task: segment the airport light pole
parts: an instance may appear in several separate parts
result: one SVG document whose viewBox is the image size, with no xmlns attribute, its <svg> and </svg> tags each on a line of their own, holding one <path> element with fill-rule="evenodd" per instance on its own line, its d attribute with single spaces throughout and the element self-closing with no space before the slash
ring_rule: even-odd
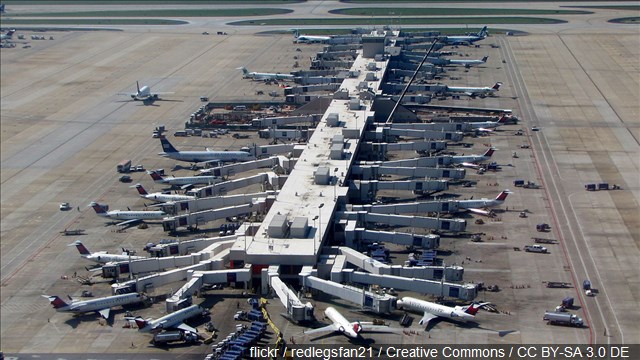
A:
<svg viewBox="0 0 640 360">
<path fill-rule="evenodd" d="M 316 234 L 314 232 L 313 238 L 313 242 L 314 244 L 313 249 L 315 255 L 315 253 L 316 238 Z M 314 223 L 314 229 L 315 227 L 315 222 L 319 217 L 320 216 L 316 216 L 312 219 Z"/>
<path fill-rule="evenodd" d="M 324 203 L 321 203 L 318 207 L 318 212 L 319 224 L 318 228 L 319 236 L 319 243 L 322 244 L 322 234 L 321 215 L 321 210 L 324 205 Z M 315 242 L 314 244 L 314 252 L 315 250 Z"/>
</svg>

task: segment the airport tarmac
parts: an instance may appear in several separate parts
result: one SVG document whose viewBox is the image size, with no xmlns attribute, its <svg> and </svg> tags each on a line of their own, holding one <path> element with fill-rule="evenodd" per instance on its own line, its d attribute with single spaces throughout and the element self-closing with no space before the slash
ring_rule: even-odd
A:
<svg viewBox="0 0 640 360">
<path fill-rule="evenodd" d="M 469 232 L 485 232 L 483 243 L 444 237 L 442 248 L 451 252 L 444 260 L 465 266 L 465 280 L 500 285 L 500 293 L 480 292 L 478 299 L 494 302 L 501 313 L 479 312 L 476 324 L 460 325 L 441 320 L 426 333 L 416 324 L 421 316 L 413 313 L 415 335 L 371 335 L 375 342 L 424 343 L 637 343 L 640 336 L 638 247 L 640 240 L 638 208 L 639 196 L 639 66 L 638 27 L 621 26 L 620 31 L 608 24 L 603 28 L 551 30 L 525 26 L 533 34 L 517 37 L 493 36 L 478 48 L 463 49 L 473 58 L 491 55 L 485 68 L 454 72 L 459 80 L 442 80 L 450 84 L 485 86 L 501 79 L 504 83 L 497 98 L 436 102 L 512 109 L 522 121 L 486 138 L 472 139 L 473 149 L 454 149 L 465 154 L 482 152 L 485 142 L 497 147 L 496 162 L 514 166 L 480 176 L 468 171 L 468 178 L 477 182 L 473 188 L 456 187 L 448 191 L 464 198 L 494 197 L 503 188 L 514 190 L 505 203 L 510 211 L 498 212 L 498 220 L 479 225 L 467 216 Z M 85 206 L 93 200 L 108 203 L 111 208 L 143 209 L 144 203 L 127 184 L 118 183 L 115 165 L 128 157 L 150 169 L 174 167 L 175 162 L 155 155 L 162 150 L 150 133 L 156 125 L 165 124 L 169 133 L 182 128 L 190 113 L 200 106 L 199 97 L 207 95 L 212 102 L 234 102 L 256 97 L 255 90 L 275 88 L 241 79 L 239 65 L 254 71 L 292 72 L 293 56 L 300 56 L 300 69 L 309 68 L 308 60 L 322 45 L 293 45 L 291 35 L 255 35 L 253 29 L 238 29 L 228 36 L 202 35 L 192 27 L 157 33 L 138 27 L 120 32 L 46 32 L 56 40 L 34 43 L 30 49 L 1 49 L 1 157 L 2 161 L 1 324 L 2 350 L 6 353 L 167 353 L 148 345 L 149 336 L 123 327 L 123 311 L 116 311 L 114 326 L 102 326 L 93 315 L 78 321 L 68 315 L 55 312 L 40 294 L 78 297 L 84 288 L 73 279 L 74 272 L 85 276 L 87 264 L 69 244 L 79 238 L 92 249 L 116 252 L 123 246 L 141 251 L 143 245 L 166 237 L 160 225 L 117 232 Z M 544 311 L 553 309 L 566 296 L 575 296 L 588 328 L 547 327 L 541 319 Z M 548 255 L 512 250 L 530 243 L 539 222 L 551 223 L 552 231 L 543 236 L 559 240 Z M 237 149 L 258 136 L 248 140 L 194 138 L 172 139 L 176 147 Z M 136 80 L 155 91 L 174 92 L 149 107 L 115 94 L 134 91 Z M 269 311 L 286 338 L 302 334 L 302 328 L 277 315 L 285 310 L 277 299 L 270 299 Z M 328 304 L 335 306 L 350 320 L 370 320 L 375 315 L 354 313 L 346 304 L 320 297 L 315 312 L 319 319 Z M 217 314 L 232 314 L 233 304 L 206 299 L 214 304 L 211 317 L 231 329 L 232 320 Z M 584 183 L 605 182 L 620 184 L 623 190 L 585 192 Z M 588 277 L 599 291 L 596 297 L 585 297 L 579 284 Z M 512 188 L 513 179 L 531 180 L 542 185 L 542 189 Z M 575 285 L 573 289 L 547 289 L 543 281 L 566 281 Z M 58 233 L 67 228 L 85 228 L 87 235 L 72 238 Z M 179 353 L 204 354 L 209 347 L 203 345 L 172 350 Z M 163 316 L 163 303 L 139 311 L 145 316 Z M 96 296 L 110 295 L 107 283 L 90 287 Z M 152 184 L 147 174 L 132 173 L 133 183 Z M 340 335 L 318 341 L 332 343 L 348 341 Z M 59 202 L 71 202 L 72 211 L 58 211 Z M 398 314 L 384 320 L 397 327 Z M 494 330 L 516 330 L 501 338 Z M 525 208 L 531 212 L 525 220 L 517 215 Z M 511 135 L 522 127 L 526 136 Z M 191 171 L 181 170 L 175 175 L 186 176 Z M 499 49 L 489 48 L 489 42 L 500 45 Z M 526 142 L 532 149 L 519 149 Z M 519 158 L 510 157 L 517 150 Z"/>
</svg>

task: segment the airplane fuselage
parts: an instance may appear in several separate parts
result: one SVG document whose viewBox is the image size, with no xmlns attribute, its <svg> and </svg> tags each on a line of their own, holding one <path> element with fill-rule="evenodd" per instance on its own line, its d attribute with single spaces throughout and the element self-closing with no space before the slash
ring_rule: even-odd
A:
<svg viewBox="0 0 640 360">
<path fill-rule="evenodd" d="M 333 307 L 328 307 L 325 311 L 325 315 L 337 326 L 338 330 L 346 336 L 352 338 L 356 338 L 360 335 L 354 329 L 354 325 L 358 325 L 357 326 L 359 330 L 359 324 L 355 323 L 351 323 L 341 314 Z"/>
<path fill-rule="evenodd" d="M 164 178 L 161 180 L 156 180 L 155 183 L 161 183 L 173 185 L 185 185 L 208 184 L 214 184 L 222 181 L 219 176 L 192 176 L 190 177 L 184 177 Z"/>
<path fill-rule="evenodd" d="M 251 160 L 252 155 L 243 151 L 180 151 L 178 152 L 164 152 L 159 154 L 161 155 L 176 160 L 190 162 L 194 162 L 219 161 L 223 162 L 242 161 Z"/>
<path fill-rule="evenodd" d="M 142 296 L 137 293 L 130 294 L 118 295 L 96 299 L 74 302 L 64 307 L 56 308 L 56 311 L 61 312 L 65 312 L 82 313 L 100 310 L 117 306 L 127 305 L 142 302 L 143 300 Z"/>
<path fill-rule="evenodd" d="M 486 208 L 498 206 L 504 203 L 504 200 L 488 199 L 480 199 L 478 200 L 462 200 L 458 201 L 458 207 L 463 209 L 474 208 Z"/>
<path fill-rule="evenodd" d="M 143 332 L 149 332 L 158 330 L 171 328 L 173 326 L 181 323 L 185 320 L 196 316 L 200 314 L 204 311 L 200 306 L 196 305 L 192 305 L 188 307 L 174 312 L 157 319 L 149 321 L 145 327 L 139 329 L 138 331 Z"/>
<path fill-rule="evenodd" d="M 162 211 L 128 211 L 116 210 L 112 210 L 105 213 L 99 213 L 98 215 L 112 219 L 119 220 L 137 220 L 160 219 L 165 218 L 167 214 Z"/>
<path fill-rule="evenodd" d="M 93 253 L 90 255 L 83 255 L 82 257 L 88 260 L 98 263 L 102 264 L 112 262 L 119 262 L 131 260 L 135 260 L 144 259 L 145 257 L 114 254 L 103 253 L 97 252 L 99 253 Z"/>
<path fill-rule="evenodd" d="M 196 197 L 187 195 L 171 194 L 155 193 L 145 195 L 141 195 L 143 198 L 154 201 L 159 202 L 182 201 L 188 200 L 192 200 L 196 199 Z"/>
<path fill-rule="evenodd" d="M 456 307 L 450 307 L 410 297 L 403 297 L 402 300 L 398 301 L 398 306 L 405 309 L 434 315 L 440 317 L 465 321 L 471 320 L 476 318 L 472 315 L 464 312 L 463 310 Z"/>
</svg>

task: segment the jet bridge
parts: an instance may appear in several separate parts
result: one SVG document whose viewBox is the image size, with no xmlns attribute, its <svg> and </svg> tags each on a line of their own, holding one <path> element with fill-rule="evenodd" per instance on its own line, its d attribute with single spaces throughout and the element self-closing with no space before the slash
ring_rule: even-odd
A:
<svg viewBox="0 0 640 360">
<path fill-rule="evenodd" d="M 287 309 L 287 317 L 296 322 L 309 321 L 314 319 L 313 311 L 314 309 L 313 305 L 309 302 L 303 304 L 294 291 L 291 290 L 279 277 L 279 265 L 272 265 L 267 269 L 263 269 L 263 278 L 266 272 L 268 279 L 268 283 L 272 290 L 273 289 L 285 308 Z"/>
<path fill-rule="evenodd" d="M 412 167 L 397 167 L 374 165 L 356 165 L 351 168 L 351 174 L 362 180 L 379 180 L 381 175 L 394 175 L 403 176 L 411 178 L 428 178 L 432 179 L 437 178 L 464 179 L 466 174 L 466 170 L 462 168 L 458 169 L 444 168 Z"/>
<path fill-rule="evenodd" d="M 266 128 L 274 126 L 286 125 L 297 124 L 305 123 L 309 125 L 316 124 L 322 118 L 323 114 L 308 114 L 310 115 L 293 116 L 277 117 L 273 117 L 255 118 L 251 120 L 252 127 L 261 128 Z"/>
<path fill-rule="evenodd" d="M 374 139 L 377 141 L 395 141 L 397 137 L 406 137 L 424 139 L 445 140 L 458 142 L 463 139 L 463 133 L 459 132 L 448 132 L 435 130 L 415 129 L 407 129 L 387 127 L 378 127 L 373 131 L 366 132 L 367 139 Z"/>
<path fill-rule="evenodd" d="M 368 256 L 348 247 L 331 248 L 340 254 L 345 256 L 347 262 L 362 269 L 362 270 L 372 274 L 388 276 L 395 276 L 405 278 L 411 278 L 431 280 L 440 280 L 444 278 L 450 281 L 463 281 L 464 269 L 459 266 L 415 266 L 411 267 L 398 265 L 388 265 L 373 259 Z M 338 282 L 345 282 L 341 275 L 332 270 L 331 280 Z M 394 288 L 399 288 L 401 287 L 390 286 Z"/>
<path fill-rule="evenodd" d="M 415 194 L 426 193 L 424 192 L 430 193 L 447 190 L 448 188 L 448 180 L 402 180 L 396 181 L 360 180 L 356 180 L 350 183 L 349 196 L 352 198 L 356 198 L 363 202 L 373 202 L 379 190 L 397 190 L 411 191 Z"/>
<path fill-rule="evenodd" d="M 422 130 L 441 131 L 470 132 L 474 129 L 472 129 L 471 123 L 445 123 L 443 122 L 437 123 L 392 123 L 390 127 L 393 129 L 407 129 Z"/>
<path fill-rule="evenodd" d="M 193 212 L 197 212 L 212 209 L 217 209 L 256 202 L 258 198 L 266 198 L 275 195 L 276 191 L 267 191 L 258 193 L 233 195 L 202 198 L 191 200 L 168 202 L 160 205 L 160 208 L 168 214 L 177 215 L 180 211 Z"/>
<path fill-rule="evenodd" d="M 443 150 L 447 148 L 447 143 L 443 141 L 417 141 L 415 142 L 385 143 L 362 142 L 361 152 L 367 153 L 371 159 L 385 159 L 388 151 L 408 151 L 425 152 Z"/>
<path fill-rule="evenodd" d="M 188 191 L 187 194 L 201 198 L 223 195 L 231 191 L 257 184 L 264 185 L 268 184 L 273 188 L 278 188 L 279 186 L 278 176 L 272 172 L 263 173 L 248 177 L 228 181 L 193 189 Z"/>
<path fill-rule="evenodd" d="M 176 231 L 181 227 L 185 227 L 189 229 L 193 229 L 205 223 L 229 217 L 251 214 L 253 212 L 262 213 L 266 213 L 267 209 L 267 202 L 265 198 L 257 199 L 248 204 L 239 205 L 217 209 L 200 211 L 171 217 L 164 218 L 162 223 L 164 231 L 172 232 Z"/>
<path fill-rule="evenodd" d="M 336 214 L 336 219 L 349 220 L 357 220 L 359 224 L 366 223 L 382 224 L 384 225 L 433 229 L 440 231 L 463 232 L 466 228 L 466 221 L 463 219 L 447 219 L 427 217 L 412 216 L 385 214 L 368 213 L 368 212 L 343 211 Z"/>
<path fill-rule="evenodd" d="M 413 234 L 398 232 L 392 232 L 369 230 L 361 227 L 357 227 L 356 221 L 348 221 L 345 228 L 345 243 L 348 247 L 357 248 L 359 244 L 379 242 L 380 243 L 390 243 L 413 248 L 432 249 L 437 249 L 440 244 L 440 236 L 431 234 Z"/>
<path fill-rule="evenodd" d="M 233 176 L 239 173 L 260 168 L 270 168 L 280 164 L 284 160 L 275 156 L 268 158 L 225 165 L 201 170 L 202 175 L 203 174 L 218 176 Z M 252 153 L 255 157 L 256 152 L 259 152 L 262 156 L 262 147 L 258 147 L 259 150 Z"/>
<path fill-rule="evenodd" d="M 452 156 L 446 155 L 448 156 L 441 156 L 423 157 L 408 159 L 397 160 L 387 161 L 383 161 L 376 164 L 389 167 L 427 167 L 448 166 L 453 164 L 453 160 Z"/>
<path fill-rule="evenodd" d="M 372 213 L 385 214 L 409 214 L 432 213 L 440 213 L 455 212 L 459 211 L 459 202 L 455 201 L 431 201 L 427 202 L 413 202 L 409 203 L 362 205 L 353 205 L 347 206 L 347 210 L 354 211 L 364 211 Z"/>
</svg>

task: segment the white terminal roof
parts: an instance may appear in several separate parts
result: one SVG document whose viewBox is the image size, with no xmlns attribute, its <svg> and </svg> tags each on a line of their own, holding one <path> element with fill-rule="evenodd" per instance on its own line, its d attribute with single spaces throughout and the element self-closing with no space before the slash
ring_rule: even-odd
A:
<svg viewBox="0 0 640 360">
<path fill-rule="evenodd" d="M 360 91 L 357 86 L 363 82 L 368 83 L 370 89 L 378 90 L 387 66 L 387 60 L 379 61 L 369 58 L 363 58 L 361 50 L 351 69 L 359 72 L 359 76 L 345 79 L 339 91 L 348 91 L 349 98 L 344 100 L 334 99 L 329 106 L 276 199 L 254 236 L 239 236 L 231 251 L 231 259 L 240 260 L 257 265 L 315 265 L 318 251 L 326 234 L 329 221 L 332 217 L 336 206 L 336 197 L 346 196 L 348 188 L 342 185 L 353 160 L 361 138 L 367 117 L 374 116 L 371 110 L 372 100 L 361 100 L 360 110 L 350 110 L 349 103 L 350 99 L 359 99 Z M 289 223 L 297 217 L 307 217 L 310 229 L 305 238 L 292 238 L 287 234 L 288 238 L 270 238 L 267 230 L 274 217 L 279 214 L 287 216 Z M 342 135 L 350 131 L 357 136 L 345 136 L 344 155 L 341 160 L 334 160 L 330 158 L 332 139 L 336 135 Z M 320 167 L 327 167 L 334 182 L 328 185 L 319 185 L 314 183 L 314 173 Z M 335 127 L 327 126 L 327 116 L 333 113 L 339 114 L 339 125 Z M 365 81 L 367 73 L 375 73 L 374 80 Z M 371 65 L 374 61 L 377 69 L 371 70 Z"/>
</svg>

